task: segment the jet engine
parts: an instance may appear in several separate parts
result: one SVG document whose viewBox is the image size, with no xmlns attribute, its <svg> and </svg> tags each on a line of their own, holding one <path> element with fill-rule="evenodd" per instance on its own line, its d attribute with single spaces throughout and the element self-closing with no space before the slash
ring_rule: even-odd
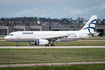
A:
<svg viewBox="0 0 105 70">
<path fill-rule="evenodd" d="M 49 44 L 49 41 L 47 40 L 39 39 L 34 42 L 29 42 L 29 45 L 44 45 Z"/>
</svg>

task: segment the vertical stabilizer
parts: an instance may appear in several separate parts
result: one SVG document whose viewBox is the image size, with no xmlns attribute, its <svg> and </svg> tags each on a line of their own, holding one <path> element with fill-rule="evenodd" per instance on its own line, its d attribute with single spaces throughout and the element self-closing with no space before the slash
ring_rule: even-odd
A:
<svg viewBox="0 0 105 70">
<path fill-rule="evenodd" d="M 97 15 L 93 15 L 85 25 L 81 30 L 88 32 L 91 34 L 92 33 L 94 33 L 96 23 Z"/>
</svg>

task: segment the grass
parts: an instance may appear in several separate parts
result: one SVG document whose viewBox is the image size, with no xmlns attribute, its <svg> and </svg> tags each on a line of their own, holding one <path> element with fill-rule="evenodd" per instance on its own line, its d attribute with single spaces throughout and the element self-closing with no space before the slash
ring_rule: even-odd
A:
<svg viewBox="0 0 105 70">
<path fill-rule="evenodd" d="M 105 48 L 71 48 L 67 49 L 0 49 L 0 65 L 9 64 L 21 64 L 21 63 L 25 64 L 29 63 L 27 64 L 38 63 L 49 63 L 53 62 L 52 63 L 73 62 L 79 62 L 79 61 L 83 62 L 86 61 L 84 62 L 97 61 L 105 61 Z M 105 70 L 105 64 L 97 64 L 93 65 L 91 64 L 89 65 L 78 65 L 62 66 L 46 66 L 30 67 L 22 67 L 4 68 L 0 68 L 0 70 L 24 70 L 22 69 L 27 70 L 35 70 L 33 69 L 38 70 Z M 61 42 L 53 43 L 57 46 L 105 46 L 105 41 L 75 41 L 71 42 Z M 14 42 L 0 41 L 0 46 L 14 46 L 18 43 Z M 103 37 L 94 37 L 86 39 L 84 40 L 105 40 L 105 36 Z M 26 42 L 22 42 L 18 44 L 21 46 L 28 46 L 30 45 Z"/>
<path fill-rule="evenodd" d="M 67 46 L 105 46 L 105 41 L 73 41 L 71 42 L 58 42 L 54 44 L 57 46 L 64 46 L 62 45 Z"/>
<path fill-rule="evenodd" d="M 8 68 L 0 68 L 0 70 L 105 70 L 105 64 L 98 64 L 94 65 L 90 64 L 92 65 L 76 65 L 62 66 L 43 66 L 33 67 L 35 66 L 31 67 L 14 67 L 10 68 L 12 67 Z"/>
<path fill-rule="evenodd" d="M 74 41 L 70 42 L 55 42 L 54 44 L 57 46 L 105 46 L 105 41 Z M 0 42 L 0 46 L 16 46 L 17 43 L 15 42 L 1 41 Z M 20 41 L 19 46 L 31 46 L 27 43 L 29 42 L 21 42 Z M 34 45 L 37 46 L 39 45 Z"/>
<path fill-rule="evenodd" d="M 0 49 L 0 65 L 9 64 L 19 64 L 23 63 L 24 64 L 28 64 L 33 63 L 31 64 L 38 63 L 52 63 L 50 62 L 55 63 L 63 63 L 61 62 L 65 63 L 66 61 L 69 62 L 81 62 L 79 61 L 84 62 L 88 62 L 92 61 L 93 63 L 94 59 L 96 61 L 105 61 L 105 48 L 71 48 L 67 49 L 69 48 L 65 49 L 53 49 L 49 48 L 51 49 Z M 80 58 L 81 56 L 81 60 Z"/>
<path fill-rule="evenodd" d="M 16 42 L 12 42 L 4 41 L 0 41 L 0 46 L 16 46 L 18 44 Z M 20 42 L 19 45 L 22 46 L 31 46 L 27 43 L 29 42 Z"/>
<path fill-rule="evenodd" d="M 83 40 L 105 40 L 105 36 L 95 36 L 97 37 L 93 37 L 85 39 Z"/>
</svg>

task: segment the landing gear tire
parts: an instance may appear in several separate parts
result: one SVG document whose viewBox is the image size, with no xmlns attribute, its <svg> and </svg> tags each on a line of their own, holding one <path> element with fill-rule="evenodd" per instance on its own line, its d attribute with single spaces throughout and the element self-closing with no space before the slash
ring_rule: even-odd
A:
<svg viewBox="0 0 105 70">
<path fill-rule="evenodd" d="M 51 44 L 51 46 L 56 46 L 53 44 Z"/>
<path fill-rule="evenodd" d="M 16 45 L 17 48 L 19 45 Z"/>
<path fill-rule="evenodd" d="M 47 46 L 49 46 L 49 44 L 44 45 Z"/>
</svg>

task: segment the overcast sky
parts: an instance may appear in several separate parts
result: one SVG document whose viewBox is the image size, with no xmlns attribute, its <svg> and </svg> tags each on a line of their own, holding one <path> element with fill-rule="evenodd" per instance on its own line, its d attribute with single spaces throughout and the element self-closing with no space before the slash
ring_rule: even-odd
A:
<svg viewBox="0 0 105 70">
<path fill-rule="evenodd" d="M 0 0 L 0 18 L 4 17 L 5 18 L 18 17 L 22 17 L 26 16 L 31 17 L 31 16 L 36 17 L 34 16 L 39 17 L 54 18 L 69 18 L 73 17 L 71 18 L 75 19 L 79 17 L 82 17 L 88 19 L 93 15 L 98 15 L 98 18 L 102 19 L 105 18 L 105 0 Z"/>
</svg>

